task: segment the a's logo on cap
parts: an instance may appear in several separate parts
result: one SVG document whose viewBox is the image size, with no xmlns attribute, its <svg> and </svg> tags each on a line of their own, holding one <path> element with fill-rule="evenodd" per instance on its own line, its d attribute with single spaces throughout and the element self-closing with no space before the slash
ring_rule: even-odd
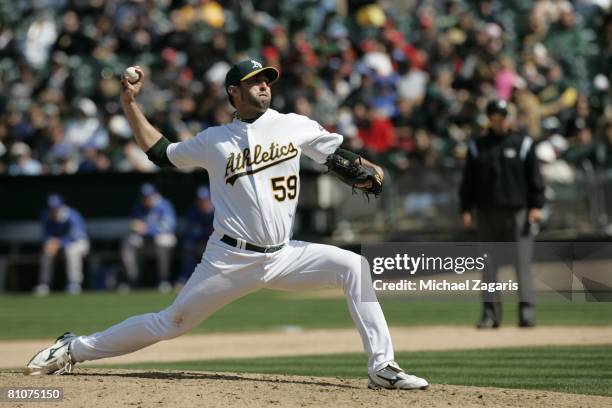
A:
<svg viewBox="0 0 612 408">
<path fill-rule="evenodd" d="M 251 60 L 251 61 L 253 65 L 252 69 L 258 69 L 262 68 L 262 64 L 254 60 Z"/>
</svg>

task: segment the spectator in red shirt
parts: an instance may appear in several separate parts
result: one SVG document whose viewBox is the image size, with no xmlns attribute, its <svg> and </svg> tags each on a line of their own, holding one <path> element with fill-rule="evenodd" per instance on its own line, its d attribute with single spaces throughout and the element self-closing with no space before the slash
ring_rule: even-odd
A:
<svg viewBox="0 0 612 408">
<path fill-rule="evenodd" d="M 363 142 L 364 149 L 379 154 L 385 153 L 391 149 L 395 141 L 395 130 L 391 121 L 384 111 L 370 106 L 365 113 L 363 119 L 358 121 L 358 136 Z M 356 112 L 360 109 L 356 107 Z"/>
</svg>

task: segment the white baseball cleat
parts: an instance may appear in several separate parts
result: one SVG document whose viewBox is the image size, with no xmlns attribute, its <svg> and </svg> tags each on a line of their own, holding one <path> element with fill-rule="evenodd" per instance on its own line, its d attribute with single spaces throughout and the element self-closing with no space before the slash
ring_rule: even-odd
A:
<svg viewBox="0 0 612 408">
<path fill-rule="evenodd" d="M 74 363 L 70 354 L 70 343 L 77 336 L 71 332 L 67 332 L 57 338 L 55 343 L 50 347 L 38 352 L 28 363 L 24 371 L 24 375 L 32 375 L 51 374 L 60 375 L 72 372 Z"/>
<path fill-rule="evenodd" d="M 388 363 L 385 367 L 373 373 L 369 374 L 369 379 L 368 388 L 373 389 L 378 389 L 382 388 L 389 389 L 416 390 L 418 389 L 423 390 L 427 389 L 429 384 L 425 379 L 412 375 L 407 374 L 399 366 L 396 362 L 393 361 Z"/>
</svg>

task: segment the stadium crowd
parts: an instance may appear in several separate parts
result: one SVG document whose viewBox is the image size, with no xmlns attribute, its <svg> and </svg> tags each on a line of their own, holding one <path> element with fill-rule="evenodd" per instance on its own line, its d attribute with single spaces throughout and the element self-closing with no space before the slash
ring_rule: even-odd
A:
<svg viewBox="0 0 612 408">
<path fill-rule="evenodd" d="M 35 0 L 19 2 L 0 0 L 0 174 L 19 175 L 62 174 L 114 171 L 155 171 L 155 167 L 137 147 L 118 103 L 119 77 L 126 66 L 138 64 L 146 68 L 148 83 L 140 100 L 151 121 L 172 141 L 183 140 L 210 126 L 230 121 L 233 110 L 227 102 L 222 79 L 232 63 L 246 57 L 258 58 L 282 70 L 282 80 L 274 84 L 273 108 L 305 114 L 346 136 L 346 144 L 398 172 L 415 166 L 452 167 L 460 165 L 466 153 L 466 141 L 487 125 L 483 109 L 489 100 L 499 98 L 513 102 L 518 126 L 539 141 L 538 156 L 542 162 L 612 168 L 612 113 L 610 84 L 612 69 L 612 21 L 609 0 L 464 1 L 460 0 L 399 1 L 327 0 L 224 0 Z M 549 177 L 563 177 L 563 172 L 552 170 Z"/>
</svg>

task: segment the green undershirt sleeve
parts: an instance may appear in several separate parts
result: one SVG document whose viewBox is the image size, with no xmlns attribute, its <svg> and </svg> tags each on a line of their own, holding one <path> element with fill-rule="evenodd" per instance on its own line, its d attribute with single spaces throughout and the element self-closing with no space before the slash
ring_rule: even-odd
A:
<svg viewBox="0 0 612 408">
<path fill-rule="evenodd" d="M 348 150 L 339 148 L 333 153 L 342 157 L 352 163 L 354 163 L 360 156 L 357 154 Z"/>
<path fill-rule="evenodd" d="M 168 140 L 163 135 L 150 149 L 145 152 L 150 161 L 162 168 L 175 167 L 168 158 L 167 153 L 167 147 L 172 143 Z"/>
</svg>

